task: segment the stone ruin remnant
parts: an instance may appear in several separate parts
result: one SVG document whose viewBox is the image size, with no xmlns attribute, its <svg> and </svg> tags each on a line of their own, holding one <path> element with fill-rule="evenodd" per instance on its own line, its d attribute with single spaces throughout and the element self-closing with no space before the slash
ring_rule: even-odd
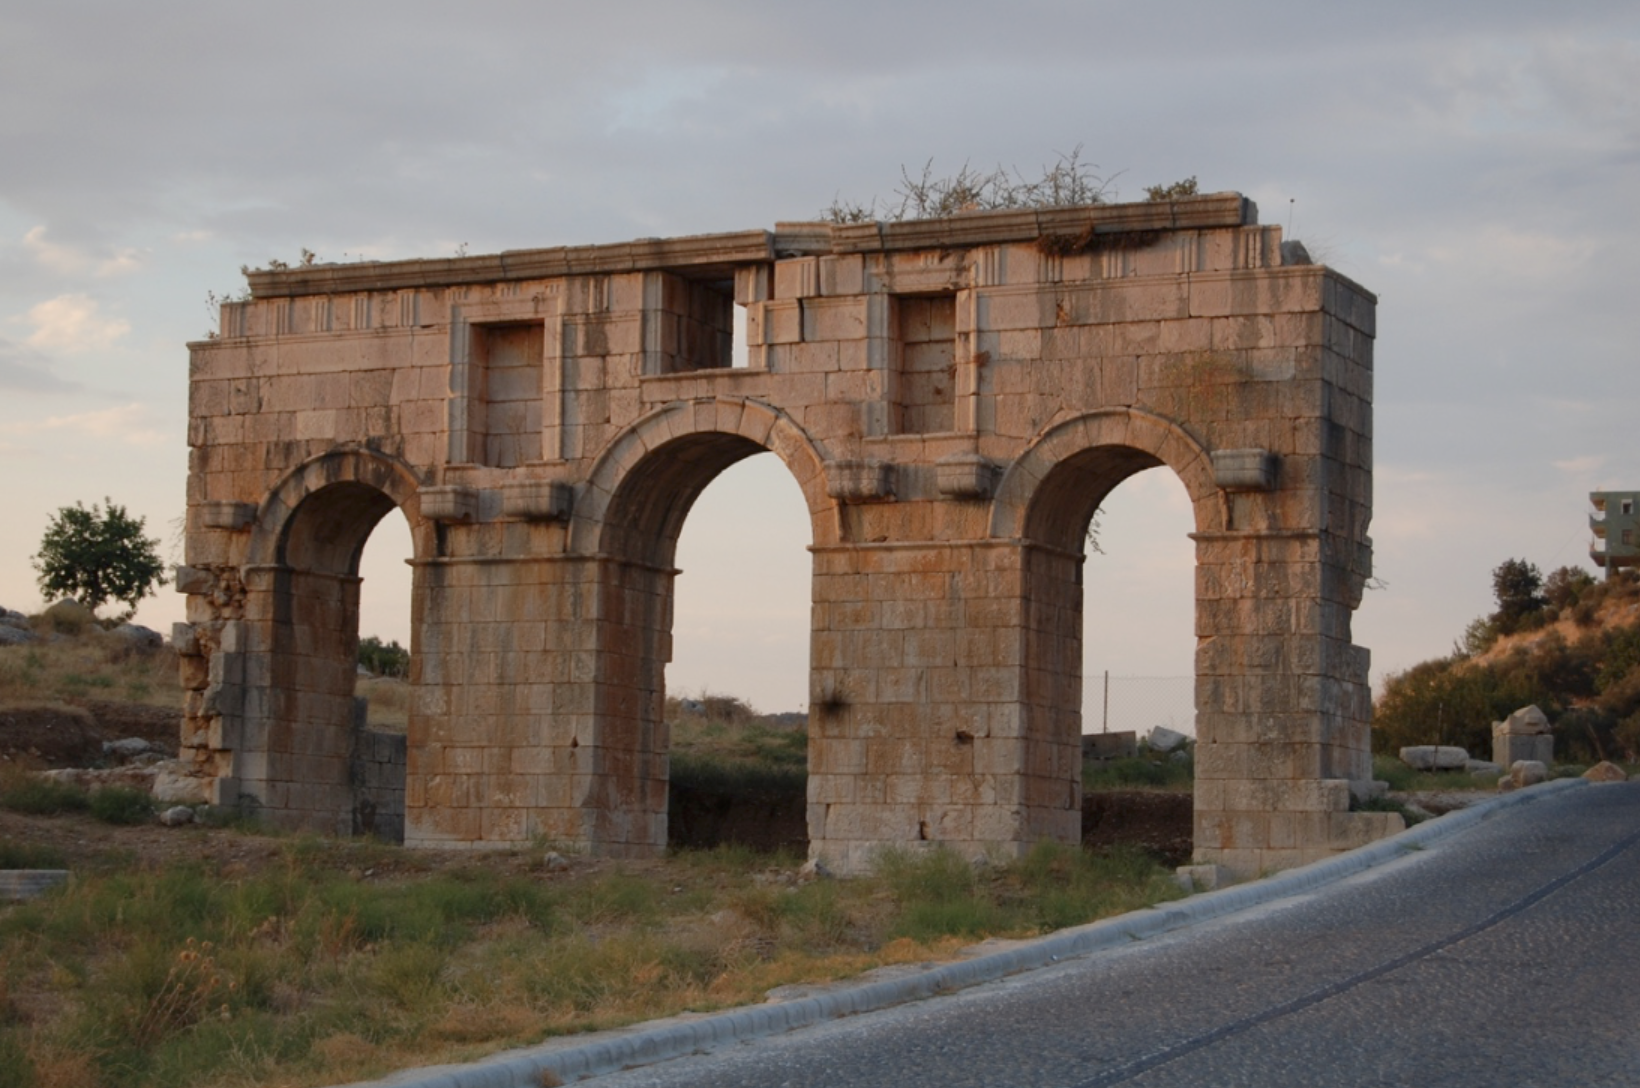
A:
<svg viewBox="0 0 1640 1088">
<path fill-rule="evenodd" d="M 1517 761 L 1535 761 L 1547 766 L 1553 763 L 1553 735 L 1546 715 L 1535 704 L 1516 710 L 1504 720 L 1492 724 L 1493 748 L 1492 762 L 1509 769 Z"/>
<path fill-rule="evenodd" d="M 413 535 L 412 701 L 404 756 L 403 839 L 410 846 L 507 847 L 543 837 L 609 855 L 651 855 L 666 846 L 668 751 L 662 672 L 670 656 L 675 543 L 694 498 L 730 463 L 772 451 L 802 490 L 813 534 L 808 824 L 811 854 L 836 870 L 858 869 L 881 846 L 940 842 L 969 855 L 1079 837 L 1081 644 L 1086 526 L 1107 494 L 1133 473 L 1156 467 L 1177 474 L 1191 497 L 1196 553 L 1196 859 L 1245 874 L 1304 863 L 1397 829 L 1394 814 L 1349 812 L 1351 792 L 1370 790 L 1368 652 L 1351 641 L 1351 619 L 1370 571 L 1373 295 L 1258 223 L 1254 204 L 1233 192 L 1157 203 L 989 212 L 923 222 L 779 223 L 775 229 L 475 256 L 252 271 L 250 300 L 223 305 L 219 337 L 191 344 L 187 561 L 177 575 L 190 620 L 178 633 L 187 699 L 183 746 L 219 804 L 240 804 L 284 825 L 347 833 L 362 819 L 353 705 L 360 553 L 376 521 L 397 507 Z M 736 307 L 744 308 L 747 364 L 737 367 L 731 345 Z"/>
</svg>

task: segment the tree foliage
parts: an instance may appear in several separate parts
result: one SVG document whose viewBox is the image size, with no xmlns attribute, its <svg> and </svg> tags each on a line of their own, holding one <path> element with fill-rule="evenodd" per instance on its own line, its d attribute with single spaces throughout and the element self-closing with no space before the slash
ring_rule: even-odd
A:
<svg viewBox="0 0 1640 1088">
<path fill-rule="evenodd" d="M 360 640 L 358 648 L 358 664 L 374 675 L 402 678 L 409 676 L 410 653 L 395 640 L 384 643 L 378 636 L 368 636 Z"/>
<path fill-rule="evenodd" d="M 1499 633 L 1507 635 L 1529 626 L 1528 617 L 1535 617 L 1548 603 L 1543 591 L 1544 583 L 1541 573 L 1535 565 L 1523 560 L 1508 559 L 1493 570 L 1493 586 L 1498 608 L 1493 617 L 1493 623 Z"/>
<path fill-rule="evenodd" d="M 106 509 L 95 504 L 88 510 L 80 503 L 59 509 L 49 523 L 33 563 L 38 573 L 38 584 L 48 599 L 73 598 L 94 611 L 112 600 L 126 603 L 129 617 L 139 602 L 165 583 L 164 568 L 158 554 L 158 540 L 143 536 L 144 519 L 130 517 L 124 508 L 105 498 Z"/>
<path fill-rule="evenodd" d="M 1490 725 L 1523 706 L 1535 704 L 1547 714 L 1555 734 L 1557 758 L 1573 760 L 1640 759 L 1640 623 L 1629 618 L 1640 595 L 1640 579 L 1627 572 L 1603 584 L 1574 568 L 1561 568 L 1534 587 L 1535 567 L 1513 560 L 1494 571 L 1500 611 L 1473 623 L 1465 639 L 1473 653 L 1494 646 L 1507 599 L 1517 603 L 1539 598 L 1537 607 L 1515 610 L 1520 631 L 1537 625 L 1552 613 L 1569 614 L 1578 624 L 1570 640 L 1555 629 L 1479 659 L 1461 649 L 1452 656 L 1425 662 L 1387 678 L 1374 712 L 1374 745 L 1379 751 L 1392 752 L 1406 745 L 1443 743 L 1460 746 L 1481 757 L 1491 752 Z M 1603 612 L 1607 624 L 1595 626 Z"/>
</svg>

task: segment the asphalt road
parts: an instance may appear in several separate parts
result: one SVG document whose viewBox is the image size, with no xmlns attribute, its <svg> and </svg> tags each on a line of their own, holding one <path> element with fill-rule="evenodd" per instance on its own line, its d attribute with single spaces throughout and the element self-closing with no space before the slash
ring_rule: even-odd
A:
<svg viewBox="0 0 1640 1088">
<path fill-rule="evenodd" d="M 1465 1086 L 1640 1085 L 1640 783 L 1581 788 L 1502 812 L 1428 849 L 1310 893 L 1113 952 L 1109 951 L 944 997 L 596 1079 L 600 1088 L 683 1086 L 964 1086 L 1315 1086 L 1348 1085 Z"/>
</svg>

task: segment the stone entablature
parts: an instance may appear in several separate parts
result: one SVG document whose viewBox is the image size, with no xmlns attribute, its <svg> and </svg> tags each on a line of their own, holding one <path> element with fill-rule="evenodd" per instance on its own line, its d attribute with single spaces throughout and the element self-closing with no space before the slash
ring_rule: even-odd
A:
<svg viewBox="0 0 1640 1088">
<path fill-rule="evenodd" d="M 285 823 L 347 832 L 356 820 L 348 775 L 359 554 L 377 519 L 399 506 L 413 528 L 413 700 L 409 728 L 404 833 L 409 844 L 503 846 L 543 837 L 620 855 L 663 848 L 668 746 L 662 711 L 676 539 L 692 501 L 724 466 L 768 449 L 802 488 L 813 535 L 809 820 L 812 852 L 848 869 L 882 845 L 942 841 L 971 854 L 1079 834 L 1081 567 L 1087 522 L 1105 495 L 1134 471 L 1167 465 L 1192 495 L 1197 540 L 1197 856 L 1246 873 L 1300 863 L 1384 833 L 1396 818 L 1348 811 L 1351 784 L 1369 780 L 1367 654 L 1351 642 L 1350 621 L 1370 566 L 1372 296 L 1325 266 L 1284 262 L 1279 228 L 1259 226 L 1250 201 L 1228 194 L 1165 203 L 990 213 L 913 223 L 777 224 L 776 231 L 251 273 L 252 301 L 223 306 L 220 338 L 192 345 L 188 565 L 180 580 L 193 626 L 185 743 L 223 802 L 241 800 Z M 749 366 L 730 365 L 734 306 L 745 306 Z"/>
</svg>

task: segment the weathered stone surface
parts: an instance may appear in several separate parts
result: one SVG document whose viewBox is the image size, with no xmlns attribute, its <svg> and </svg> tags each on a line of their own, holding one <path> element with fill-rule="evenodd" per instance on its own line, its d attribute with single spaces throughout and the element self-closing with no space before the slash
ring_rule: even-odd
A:
<svg viewBox="0 0 1640 1088">
<path fill-rule="evenodd" d="M 1551 726 L 1544 712 L 1534 704 L 1514 711 L 1502 722 L 1494 723 L 1493 730 L 1494 736 L 1503 735 L 1521 736 L 1546 734 L 1551 732 Z"/>
<path fill-rule="evenodd" d="M 1518 788 L 1542 783 L 1548 780 L 1548 768 L 1543 762 L 1530 760 L 1518 760 L 1511 766 L 1508 779 L 1513 787 Z"/>
<path fill-rule="evenodd" d="M 782 461 L 804 496 L 812 532 L 809 849 L 838 872 L 863 868 L 884 845 L 942 842 L 973 858 L 1079 836 L 1081 563 L 1096 502 L 1136 471 L 1165 465 L 1190 495 L 1197 558 L 1197 859 L 1248 874 L 1317 859 L 1390 828 L 1385 814 L 1348 812 L 1350 792 L 1370 778 L 1368 654 L 1351 642 L 1351 616 L 1370 571 L 1373 296 L 1324 266 L 1283 263 L 1280 233 L 1236 193 L 1169 203 L 997 212 L 917 223 L 809 224 L 701 238 L 253 273 L 254 298 L 223 306 L 220 338 L 192 345 L 186 594 L 192 634 L 186 664 L 188 756 L 219 804 L 241 804 L 282 825 L 337 832 L 381 827 L 402 786 L 403 838 L 412 846 L 499 847 L 552 839 L 610 855 L 650 855 L 666 846 L 668 731 L 662 718 L 677 535 L 694 498 L 729 464 L 764 449 Z M 355 558 L 374 524 L 396 506 L 411 526 L 416 660 L 403 762 L 382 758 L 354 722 Z M 746 366 L 732 366 L 735 305 L 745 307 Z M 253 522 L 232 528 L 222 503 L 254 508 Z"/>
<path fill-rule="evenodd" d="M 1627 781 L 1628 775 L 1622 768 L 1609 761 L 1601 761 L 1585 771 L 1582 777 L 1591 781 L 1599 783 L 1620 782 Z"/>
<path fill-rule="evenodd" d="M 158 802 L 173 805 L 188 805 L 204 803 L 208 800 L 209 780 L 194 773 L 191 766 L 173 760 L 156 766 L 150 791 Z"/>
<path fill-rule="evenodd" d="M 1474 759 L 1469 759 L 1465 765 L 1464 769 L 1466 773 L 1477 776 L 1496 776 L 1503 772 L 1502 765 L 1489 761 Z"/>
<path fill-rule="evenodd" d="M 1147 734 L 1145 740 L 1147 748 L 1158 751 L 1171 752 L 1186 745 L 1190 738 L 1184 734 L 1166 727 L 1158 725 L 1153 727 Z"/>
<path fill-rule="evenodd" d="M 195 813 L 194 809 L 185 805 L 177 805 L 165 809 L 157 815 L 158 822 L 167 827 L 178 827 L 193 823 L 195 819 Z"/>
<path fill-rule="evenodd" d="M 1450 746 L 1425 746 L 1406 746 L 1400 749 L 1399 756 L 1402 762 L 1416 770 L 1425 771 L 1453 771 L 1465 769 L 1470 760 L 1467 751 L 1462 748 Z"/>
</svg>

